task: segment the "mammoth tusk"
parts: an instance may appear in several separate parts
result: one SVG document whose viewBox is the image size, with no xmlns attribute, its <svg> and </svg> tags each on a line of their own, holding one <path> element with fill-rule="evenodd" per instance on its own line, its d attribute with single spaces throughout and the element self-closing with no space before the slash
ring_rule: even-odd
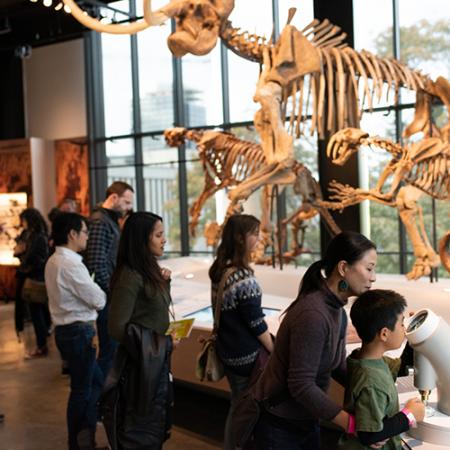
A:
<svg viewBox="0 0 450 450">
<path fill-rule="evenodd" d="M 170 17 L 163 12 L 162 13 L 163 8 L 154 12 L 152 10 L 151 4 L 151 0 L 143 0 L 143 4 L 144 18 L 145 22 L 150 26 L 160 25 L 167 21 Z"/>
<path fill-rule="evenodd" d="M 139 21 L 127 24 L 104 24 L 84 13 L 83 10 L 78 7 L 74 0 L 63 0 L 64 4 L 70 8 L 72 16 L 83 25 L 88 28 L 98 32 L 102 32 L 114 34 L 134 34 L 149 27 L 149 24 L 144 20 Z"/>
</svg>

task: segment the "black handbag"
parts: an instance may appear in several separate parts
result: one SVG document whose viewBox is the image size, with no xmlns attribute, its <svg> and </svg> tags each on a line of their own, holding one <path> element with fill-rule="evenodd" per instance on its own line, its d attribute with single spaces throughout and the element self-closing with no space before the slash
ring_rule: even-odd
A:
<svg viewBox="0 0 450 450">
<path fill-rule="evenodd" d="M 22 299 L 30 303 L 35 303 L 46 304 L 48 301 L 47 292 L 45 282 L 37 281 L 30 278 L 26 278 L 21 293 Z"/>
</svg>

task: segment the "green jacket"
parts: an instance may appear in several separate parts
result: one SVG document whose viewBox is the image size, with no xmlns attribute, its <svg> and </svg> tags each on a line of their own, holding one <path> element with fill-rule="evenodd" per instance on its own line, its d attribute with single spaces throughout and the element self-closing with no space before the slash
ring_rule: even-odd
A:
<svg viewBox="0 0 450 450">
<path fill-rule="evenodd" d="M 111 294 L 111 301 L 108 322 L 108 329 L 111 336 L 121 343 L 125 332 L 126 325 L 129 323 L 134 323 L 153 330 L 159 334 L 165 334 L 169 324 L 169 308 L 171 301 L 169 286 L 167 290 L 156 290 L 151 288 L 148 283 L 144 283 L 143 277 L 138 273 L 125 266 L 121 271 L 118 278 L 115 282 Z"/>
<path fill-rule="evenodd" d="M 347 359 L 348 375 L 349 379 L 345 394 L 344 409 L 355 416 L 356 424 L 356 431 L 377 432 L 383 430 L 383 418 L 394 416 L 399 411 L 399 402 L 395 381 L 401 362 L 399 358 L 393 359 L 385 356 L 381 359 L 371 360 L 354 358 L 358 351 L 354 351 Z M 357 438 L 344 435 L 339 442 L 339 450 L 361 450 L 370 448 L 361 444 Z M 402 450 L 401 440 L 399 436 L 392 436 L 382 448 L 382 450 Z"/>
</svg>

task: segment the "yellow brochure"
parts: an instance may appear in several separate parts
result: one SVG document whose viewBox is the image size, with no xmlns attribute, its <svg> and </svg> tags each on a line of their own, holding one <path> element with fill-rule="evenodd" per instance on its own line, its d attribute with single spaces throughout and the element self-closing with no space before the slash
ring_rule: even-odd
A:
<svg viewBox="0 0 450 450">
<path fill-rule="evenodd" d="M 191 318 L 189 319 L 184 319 L 170 322 L 169 326 L 166 332 L 166 335 L 174 335 L 175 338 L 178 339 L 189 337 L 195 319 Z"/>
</svg>

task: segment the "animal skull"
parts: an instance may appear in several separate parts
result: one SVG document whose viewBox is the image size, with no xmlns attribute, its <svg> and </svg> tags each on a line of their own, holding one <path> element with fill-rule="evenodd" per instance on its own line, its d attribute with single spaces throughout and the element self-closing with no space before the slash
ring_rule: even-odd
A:
<svg viewBox="0 0 450 450">
<path fill-rule="evenodd" d="M 357 152 L 364 139 L 368 138 L 369 134 L 357 128 L 346 128 L 334 134 L 327 145 L 327 156 L 332 159 L 333 164 L 342 165 L 349 159 L 352 154 Z"/>
<path fill-rule="evenodd" d="M 196 55 L 204 55 L 210 52 L 215 46 L 217 42 L 222 24 L 228 17 L 234 7 L 234 0 L 173 0 L 167 5 L 155 12 L 151 12 L 151 0 L 145 0 L 147 8 L 144 12 L 145 20 L 149 23 L 156 24 L 164 15 L 167 18 L 174 18 L 176 21 L 176 30 L 168 39 L 168 45 L 172 53 L 177 57 L 181 57 L 188 53 Z"/>
</svg>

